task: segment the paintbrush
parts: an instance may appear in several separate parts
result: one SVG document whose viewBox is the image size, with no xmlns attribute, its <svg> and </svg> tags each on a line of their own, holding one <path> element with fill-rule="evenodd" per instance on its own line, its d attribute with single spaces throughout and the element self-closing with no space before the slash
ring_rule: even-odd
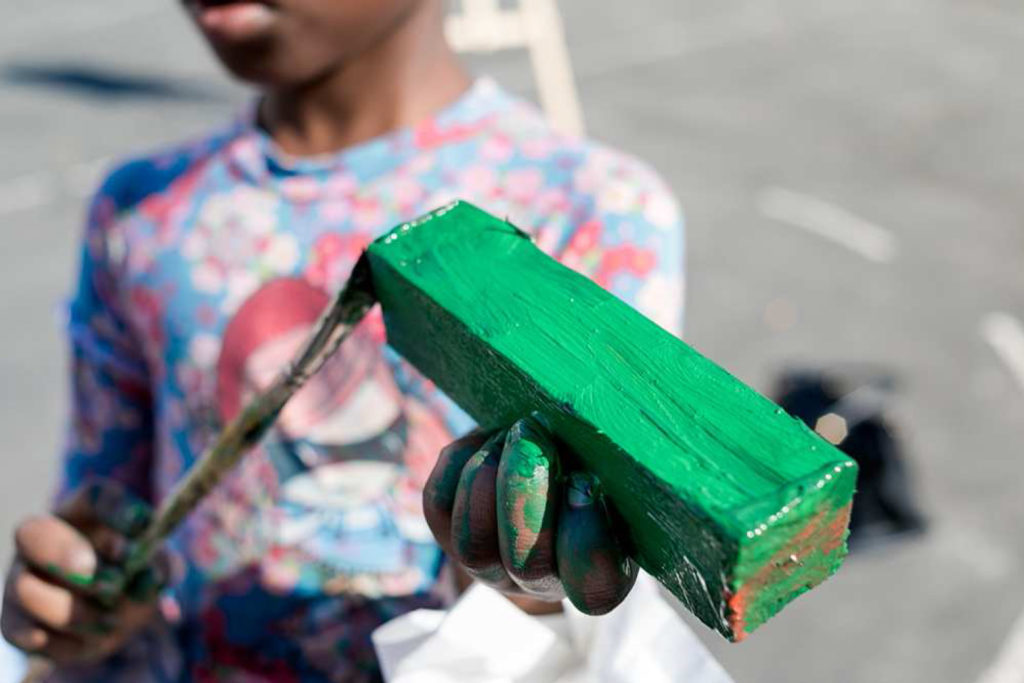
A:
<svg viewBox="0 0 1024 683">
<path fill-rule="evenodd" d="M 346 284 L 318 320 L 309 339 L 271 385 L 248 402 L 236 417 L 222 429 L 213 445 L 204 452 L 197 462 L 157 508 L 153 520 L 140 536 L 123 567 L 126 581 L 148 566 L 162 543 L 221 480 L 265 435 L 289 400 L 324 364 L 337 350 L 375 303 L 368 271 L 360 260 Z"/>
<path fill-rule="evenodd" d="M 233 420 L 223 428 L 215 441 L 158 507 L 150 523 L 137 540 L 132 551 L 123 564 L 120 580 L 109 583 L 102 594 L 97 596 L 100 602 L 109 605 L 116 602 L 126 584 L 149 565 L 162 544 L 215 487 L 265 435 L 289 400 L 324 364 L 337 350 L 375 303 L 370 277 L 364 261 L 359 261 L 347 282 L 318 320 L 309 339 L 269 387 L 250 400 Z M 34 657 L 24 683 L 42 680 L 52 671 L 52 663 Z"/>
</svg>

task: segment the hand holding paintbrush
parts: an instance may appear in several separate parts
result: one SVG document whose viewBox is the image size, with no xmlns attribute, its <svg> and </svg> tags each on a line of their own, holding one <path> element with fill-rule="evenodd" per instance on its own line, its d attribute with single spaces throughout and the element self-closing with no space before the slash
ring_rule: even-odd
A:
<svg viewBox="0 0 1024 683">
<path fill-rule="evenodd" d="M 62 664 L 101 659 L 119 650 L 137 631 L 147 626 L 157 614 L 155 598 L 168 573 L 163 554 L 158 554 L 128 580 L 119 566 L 127 559 L 135 539 L 152 520 L 151 508 L 111 480 L 90 481 L 69 495 L 53 515 L 34 517 L 22 523 L 16 532 L 17 554 L 6 582 L 3 621 L 4 636 L 17 646 Z"/>
<path fill-rule="evenodd" d="M 154 513 L 110 483 L 91 483 L 75 494 L 55 515 L 22 523 L 18 533 L 19 553 L 8 579 L 2 623 L 4 638 L 22 649 L 60 663 L 98 660 L 115 651 L 156 614 L 154 598 L 162 578 L 153 565 L 164 541 L 269 429 L 287 402 L 336 350 L 375 303 L 366 272 L 358 267 L 344 288 L 321 317 L 308 341 L 270 387 L 253 399 L 225 429 Z M 32 666 L 33 679 L 45 674 L 48 666 Z"/>
</svg>

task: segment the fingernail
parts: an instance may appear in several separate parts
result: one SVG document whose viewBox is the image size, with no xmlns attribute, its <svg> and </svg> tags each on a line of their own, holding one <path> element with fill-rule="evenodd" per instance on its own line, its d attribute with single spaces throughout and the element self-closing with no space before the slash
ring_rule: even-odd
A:
<svg viewBox="0 0 1024 683">
<path fill-rule="evenodd" d="M 578 508 L 586 507 L 591 505 L 595 502 L 597 481 L 592 475 L 580 473 L 574 473 L 569 476 L 567 487 L 567 497 L 568 503 L 571 507 Z"/>
<path fill-rule="evenodd" d="M 97 560 L 95 554 L 91 549 L 83 548 L 78 548 L 70 551 L 66 558 L 64 575 L 69 579 L 77 583 L 87 583 L 94 578 L 97 566 Z"/>
<path fill-rule="evenodd" d="M 545 426 L 534 417 L 528 417 L 520 420 L 513 424 L 509 434 L 515 435 L 511 438 L 531 442 L 536 444 L 539 450 L 552 445 L 548 431 Z"/>
<path fill-rule="evenodd" d="M 526 478 L 533 478 L 537 467 L 542 467 L 546 470 L 552 470 L 557 466 L 556 449 L 545 431 L 537 423 L 527 418 L 515 422 L 509 431 L 505 441 L 505 450 L 515 449 L 518 455 L 517 461 L 520 465 L 516 468 L 518 474 Z"/>
</svg>

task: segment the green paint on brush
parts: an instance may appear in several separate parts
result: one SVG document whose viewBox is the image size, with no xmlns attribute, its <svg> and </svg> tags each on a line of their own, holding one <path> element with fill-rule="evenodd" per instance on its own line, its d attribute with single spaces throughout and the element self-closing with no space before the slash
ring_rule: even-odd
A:
<svg viewBox="0 0 1024 683">
<path fill-rule="evenodd" d="M 127 582 L 125 573 L 121 568 L 108 565 L 104 565 L 98 568 L 95 574 L 92 586 L 92 591 L 97 600 L 104 606 L 114 606 L 125 593 Z"/>
<path fill-rule="evenodd" d="M 127 492 L 118 485 L 104 480 L 98 480 L 91 483 L 87 490 L 88 499 L 94 513 L 102 523 L 129 537 L 134 537 L 141 533 L 152 518 L 153 509 L 149 504 Z"/>
<path fill-rule="evenodd" d="M 399 227 L 372 243 L 366 252 L 374 293 L 382 305 L 389 343 L 486 428 L 502 427 L 536 411 L 553 435 L 575 453 L 584 469 L 600 478 L 604 492 L 627 527 L 632 555 L 704 621 L 731 639 L 740 639 L 789 601 L 836 570 L 845 552 L 845 521 L 856 475 L 854 463 L 783 411 L 602 288 L 543 254 L 522 231 L 465 203 L 457 203 Z"/>
<path fill-rule="evenodd" d="M 158 571 L 153 567 L 148 567 L 133 578 L 128 584 L 125 589 L 125 595 L 131 600 L 138 603 L 144 603 L 148 602 L 158 595 L 163 588 L 165 582 Z"/>
</svg>

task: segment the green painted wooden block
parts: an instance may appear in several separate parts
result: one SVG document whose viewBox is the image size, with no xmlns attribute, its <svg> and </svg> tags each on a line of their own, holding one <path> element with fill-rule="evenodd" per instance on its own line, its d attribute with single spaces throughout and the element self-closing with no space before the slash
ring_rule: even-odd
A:
<svg viewBox="0 0 1024 683">
<path fill-rule="evenodd" d="M 366 251 L 374 288 L 382 305 L 389 343 L 484 426 L 504 426 L 535 411 L 601 481 L 628 528 L 634 557 L 704 622 L 731 639 L 740 640 L 791 600 L 834 573 L 845 554 L 848 517 L 856 476 L 855 464 L 780 408 L 598 286 L 545 255 L 520 230 L 468 204 L 459 202 L 399 227 L 375 241 Z"/>
</svg>

